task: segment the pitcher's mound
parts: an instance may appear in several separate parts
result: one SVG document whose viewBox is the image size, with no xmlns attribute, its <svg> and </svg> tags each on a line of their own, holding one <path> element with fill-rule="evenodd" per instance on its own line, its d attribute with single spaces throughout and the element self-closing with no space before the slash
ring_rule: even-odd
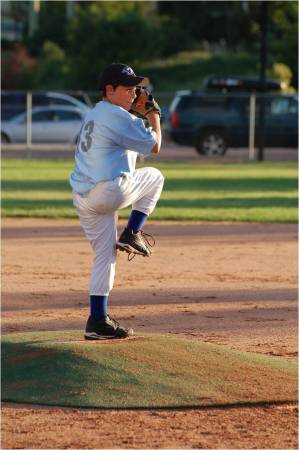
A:
<svg viewBox="0 0 299 450">
<path fill-rule="evenodd" d="M 71 337 L 68 339 L 58 340 L 60 339 L 53 340 L 52 343 L 61 344 L 82 344 L 86 345 L 90 344 L 94 345 L 111 344 L 120 344 L 129 340 L 131 341 L 134 340 L 140 340 L 145 339 L 145 336 L 139 335 L 134 335 L 124 338 L 105 337 L 98 339 L 85 339 L 85 338 L 81 336 L 81 338 Z M 81 334 L 82 336 L 82 331 Z"/>
<path fill-rule="evenodd" d="M 156 334 L 147 334 L 124 339 L 100 341 L 83 341 L 81 332 L 75 331 L 66 332 L 43 332 L 10 334 L 2 337 L 3 368 L 2 373 L 2 397 L 4 401 L 78 407 L 127 408 L 203 406 L 212 405 L 228 405 L 263 402 L 288 402 L 297 400 L 296 386 L 297 382 L 296 363 L 285 359 L 234 350 L 219 345 L 204 343 L 183 338 Z"/>
</svg>

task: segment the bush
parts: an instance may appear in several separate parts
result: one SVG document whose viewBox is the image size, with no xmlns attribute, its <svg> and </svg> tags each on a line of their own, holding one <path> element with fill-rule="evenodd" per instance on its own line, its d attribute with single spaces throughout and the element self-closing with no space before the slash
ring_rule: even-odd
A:
<svg viewBox="0 0 299 450">
<path fill-rule="evenodd" d="M 37 76 L 38 84 L 40 89 L 62 89 L 68 86 L 64 86 L 65 80 L 66 66 L 65 53 L 55 42 L 47 41 L 43 44 L 41 56 L 38 63 L 36 68 L 37 72 Z"/>
<path fill-rule="evenodd" d="M 34 74 L 34 69 L 36 65 L 36 60 L 29 55 L 28 51 L 25 46 L 17 42 L 11 50 L 6 50 L 3 54 L 3 66 L 1 75 L 2 85 L 2 89 L 21 89 L 32 88 L 36 86 L 36 82 Z"/>
<path fill-rule="evenodd" d="M 282 88 L 284 92 L 294 93 L 295 89 L 291 86 L 292 78 L 292 72 L 290 68 L 286 65 L 282 63 L 274 63 L 271 70 L 270 75 L 270 76 L 279 81 L 283 83 Z"/>
</svg>

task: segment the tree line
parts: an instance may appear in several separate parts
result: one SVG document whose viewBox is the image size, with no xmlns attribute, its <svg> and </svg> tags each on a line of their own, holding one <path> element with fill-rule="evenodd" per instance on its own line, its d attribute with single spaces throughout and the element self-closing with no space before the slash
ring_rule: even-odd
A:
<svg viewBox="0 0 299 450">
<path fill-rule="evenodd" d="M 198 49 L 207 43 L 223 51 L 246 51 L 258 55 L 260 42 L 260 2 L 252 1 L 163 1 L 156 2 L 124 1 L 76 1 L 74 15 L 69 19 L 66 14 L 66 1 L 42 1 L 38 21 L 38 27 L 33 36 L 29 35 L 27 22 L 24 24 L 22 41 L 16 43 L 2 42 L 3 63 L 2 76 L 2 87 L 10 89 L 75 89 L 96 90 L 98 75 L 102 68 L 113 61 L 125 62 L 137 69 L 153 60 L 166 58 L 181 51 Z M 298 6 L 297 1 L 269 1 L 269 14 L 268 40 L 271 57 L 274 61 L 287 65 L 292 73 L 292 84 L 297 88 L 298 66 L 297 56 L 298 52 Z M 23 17 L 29 2 L 12 2 L 12 13 L 17 17 Z"/>
</svg>

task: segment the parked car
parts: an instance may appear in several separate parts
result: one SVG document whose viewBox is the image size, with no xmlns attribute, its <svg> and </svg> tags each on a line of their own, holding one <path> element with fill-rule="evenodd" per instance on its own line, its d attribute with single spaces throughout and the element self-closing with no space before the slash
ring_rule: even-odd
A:
<svg viewBox="0 0 299 450">
<path fill-rule="evenodd" d="M 223 93 L 230 92 L 262 92 L 265 88 L 266 92 L 281 91 L 284 84 L 281 82 L 274 80 L 265 80 L 265 87 L 260 79 L 256 77 L 234 76 L 221 76 L 211 75 L 205 80 L 204 84 L 206 91 L 223 92 Z"/>
<path fill-rule="evenodd" d="M 227 148 L 243 147 L 248 145 L 249 135 L 249 95 L 233 94 L 209 94 L 201 92 L 185 91 L 178 91 L 170 107 L 170 122 L 168 126 L 171 138 L 178 144 L 194 146 L 199 154 L 212 155 L 223 155 Z M 296 97 L 286 95 L 266 96 L 265 142 L 265 146 L 272 147 L 298 147 L 298 101 Z M 258 123 L 259 105 L 259 97 L 257 97 L 256 112 L 256 123 Z M 259 130 L 256 125 L 256 143 L 259 136 Z"/>
<path fill-rule="evenodd" d="M 61 93 L 46 91 L 48 92 L 32 92 L 32 106 L 35 107 L 55 105 L 68 106 L 72 106 L 78 108 L 86 113 L 90 109 L 89 106 L 77 99 L 69 95 Z M 3 91 L 1 94 L 1 114 L 2 120 L 7 120 L 21 113 L 26 111 L 27 107 L 27 93 L 23 91 Z"/>
<path fill-rule="evenodd" d="M 79 108 L 67 106 L 48 106 L 44 107 L 37 107 L 32 109 L 32 143 L 74 143 L 76 142 L 85 113 Z M 27 138 L 27 112 L 17 115 L 9 120 L 1 122 L 1 143 L 25 143 Z"/>
</svg>

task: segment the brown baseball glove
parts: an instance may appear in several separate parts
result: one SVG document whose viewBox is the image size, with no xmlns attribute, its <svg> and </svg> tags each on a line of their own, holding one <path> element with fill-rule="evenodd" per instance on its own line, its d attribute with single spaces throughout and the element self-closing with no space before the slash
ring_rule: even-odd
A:
<svg viewBox="0 0 299 450">
<path fill-rule="evenodd" d="M 137 116 L 137 117 L 146 118 L 147 114 L 151 112 L 157 112 L 161 118 L 161 110 L 158 104 L 154 98 L 146 89 L 138 87 L 136 90 L 136 97 L 129 112 Z"/>
</svg>

